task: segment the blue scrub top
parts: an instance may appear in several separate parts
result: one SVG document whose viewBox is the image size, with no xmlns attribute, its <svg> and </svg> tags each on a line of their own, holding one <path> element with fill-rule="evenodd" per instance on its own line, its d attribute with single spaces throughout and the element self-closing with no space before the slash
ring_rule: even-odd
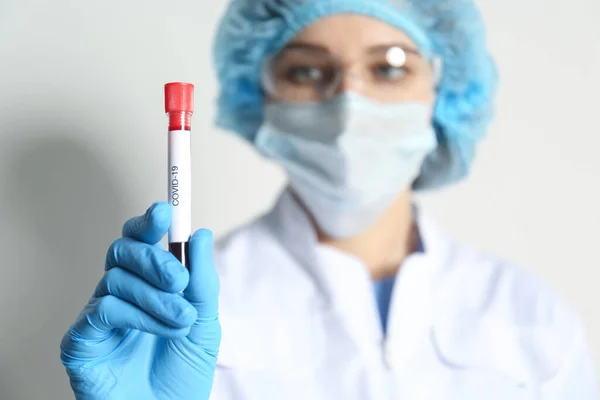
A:
<svg viewBox="0 0 600 400">
<path fill-rule="evenodd" d="M 381 321 L 384 337 L 387 333 L 387 327 L 389 307 L 394 285 L 396 279 L 396 275 L 393 276 L 382 280 L 375 281 L 373 289 Z M 419 235 L 417 252 L 424 252 L 423 244 Z"/>
</svg>

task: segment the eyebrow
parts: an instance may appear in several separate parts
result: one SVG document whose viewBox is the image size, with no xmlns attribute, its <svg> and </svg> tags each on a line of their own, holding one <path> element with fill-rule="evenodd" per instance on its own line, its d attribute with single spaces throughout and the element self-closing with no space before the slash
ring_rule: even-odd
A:
<svg viewBox="0 0 600 400">
<path fill-rule="evenodd" d="M 376 53 L 387 50 L 392 47 L 398 47 L 402 49 L 408 53 L 418 55 L 420 54 L 419 50 L 412 45 L 405 43 L 392 43 L 375 45 L 368 48 L 367 49 L 366 53 L 371 54 Z M 284 50 L 292 50 L 296 49 L 305 50 L 310 50 L 317 51 L 325 53 L 329 53 L 329 49 L 324 46 L 306 42 L 296 41 L 298 42 L 292 42 L 285 46 Z"/>
<path fill-rule="evenodd" d="M 309 50 L 315 50 L 317 51 L 329 53 L 329 51 L 326 47 L 314 44 L 303 42 L 292 42 L 290 43 L 284 47 L 284 50 L 304 49 Z"/>
</svg>

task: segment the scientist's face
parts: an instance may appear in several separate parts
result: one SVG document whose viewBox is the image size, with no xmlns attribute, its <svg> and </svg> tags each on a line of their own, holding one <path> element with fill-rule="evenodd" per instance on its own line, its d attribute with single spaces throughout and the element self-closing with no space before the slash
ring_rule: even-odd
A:
<svg viewBox="0 0 600 400">
<path fill-rule="evenodd" d="M 415 43 L 403 32 L 376 19 L 358 15 L 342 14 L 321 19 L 303 30 L 278 54 L 267 63 L 266 73 L 268 102 L 288 101 L 301 102 L 324 101 L 346 91 L 357 92 L 376 101 L 391 102 L 418 101 L 433 106 L 435 95 L 434 71 L 430 61 L 421 55 Z"/>
<path fill-rule="evenodd" d="M 310 214 L 323 235 L 332 238 L 348 238 L 359 234 L 371 226 L 395 203 L 405 205 L 410 186 L 418 175 L 424 159 L 436 146 L 436 135 L 431 123 L 435 93 L 434 70 L 431 62 L 421 55 L 415 43 L 403 32 L 377 20 L 363 16 L 344 14 L 322 19 L 302 31 L 279 53 L 267 59 L 262 77 L 268 103 L 265 108 L 265 123 L 256 135 L 255 143 L 262 153 L 281 162 L 288 172 L 292 189 Z"/>
</svg>

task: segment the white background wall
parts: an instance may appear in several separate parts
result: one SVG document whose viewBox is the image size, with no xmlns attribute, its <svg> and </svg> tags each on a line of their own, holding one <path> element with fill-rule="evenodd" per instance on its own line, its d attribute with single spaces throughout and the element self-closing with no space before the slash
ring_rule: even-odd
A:
<svg viewBox="0 0 600 400">
<path fill-rule="evenodd" d="M 206 226 L 221 234 L 267 208 L 284 180 L 279 169 L 260 160 L 242 141 L 211 128 L 216 88 L 210 58 L 212 36 L 225 1 L 159 1 L 1 0 L 0 13 L 0 400 L 64 399 L 72 397 L 59 357 L 59 340 L 91 294 L 103 271 L 104 252 L 127 218 L 142 212 L 154 201 L 166 198 L 166 120 L 163 114 L 162 84 L 174 80 L 192 81 L 197 85 L 194 145 L 195 227 Z M 600 366 L 599 258 L 600 198 L 600 131 L 598 127 L 600 79 L 600 2 L 596 0 L 486 0 L 480 2 L 489 25 L 491 45 L 499 62 L 502 80 L 495 125 L 481 147 L 471 180 L 422 201 L 447 230 L 461 239 L 521 263 L 559 290 L 583 317 L 588 330 L 595 358 Z"/>
</svg>

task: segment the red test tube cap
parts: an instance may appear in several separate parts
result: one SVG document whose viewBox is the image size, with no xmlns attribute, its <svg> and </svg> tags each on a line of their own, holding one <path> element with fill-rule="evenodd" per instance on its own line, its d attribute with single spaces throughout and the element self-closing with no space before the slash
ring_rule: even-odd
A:
<svg viewBox="0 0 600 400">
<path fill-rule="evenodd" d="M 194 85 L 190 83 L 178 82 L 172 82 L 165 85 L 165 112 L 169 113 L 186 112 L 193 113 L 194 107 Z"/>
</svg>

